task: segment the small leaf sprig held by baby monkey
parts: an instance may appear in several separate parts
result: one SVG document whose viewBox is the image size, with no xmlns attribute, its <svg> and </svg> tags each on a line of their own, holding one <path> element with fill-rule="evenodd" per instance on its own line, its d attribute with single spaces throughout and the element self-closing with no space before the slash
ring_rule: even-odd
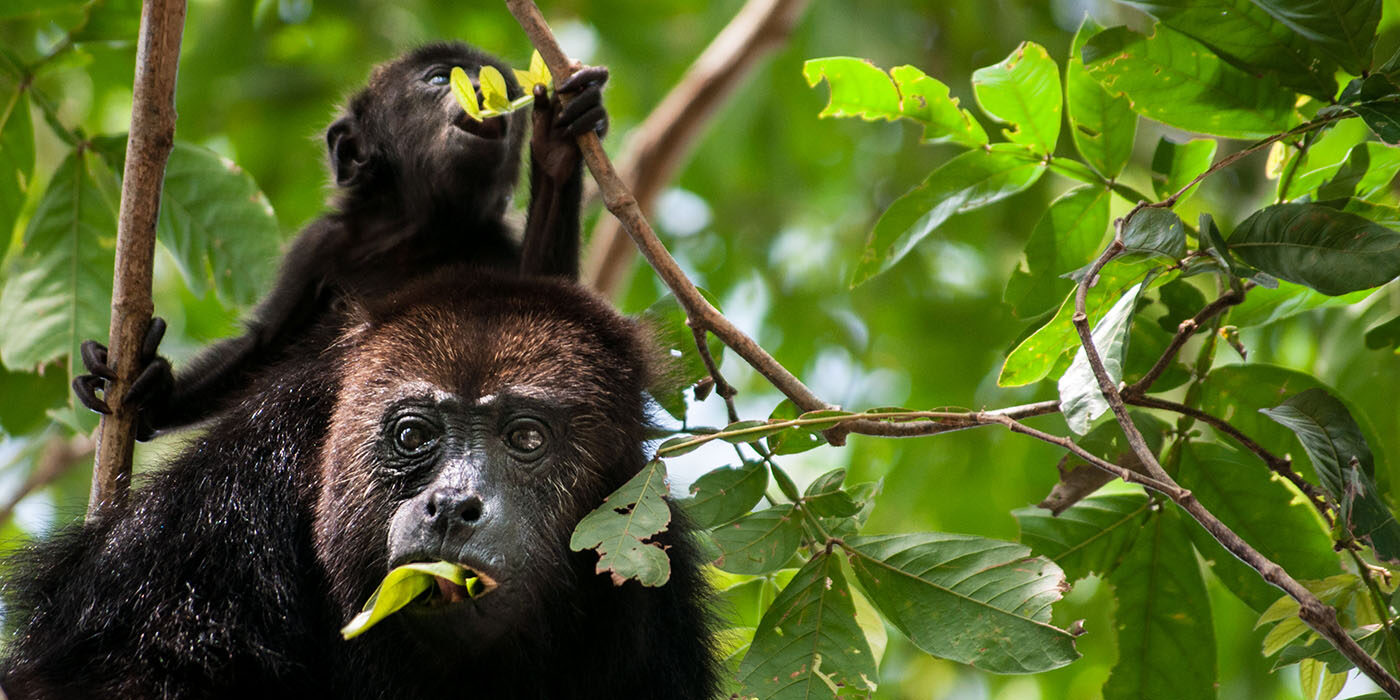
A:
<svg viewBox="0 0 1400 700">
<path fill-rule="evenodd" d="M 473 119 L 479 122 L 485 119 L 509 113 L 532 103 L 534 99 L 533 86 L 540 83 L 548 88 L 552 86 L 552 78 L 539 52 L 534 51 L 528 71 L 514 71 L 520 85 L 527 90 L 525 95 L 513 101 L 509 99 L 504 76 L 495 67 L 488 65 L 482 66 L 478 75 L 481 93 L 480 101 L 465 71 L 460 67 L 455 67 L 451 70 L 449 79 L 452 93 L 467 114 Z"/>
<path fill-rule="evenodd" d="M 409 563 L 395 568 L 388 573 L 366 603 L 362 611 L 340 630 L 343 638 L 348 640 L 360 635 L 385 618 L 401 609 L 435 587 L 451 602 L 477 597 L 489 591 L 490 587 L 485 579 L 454 563 L 442 561 L 432 563 L 422 562 Z"/>
</svg>

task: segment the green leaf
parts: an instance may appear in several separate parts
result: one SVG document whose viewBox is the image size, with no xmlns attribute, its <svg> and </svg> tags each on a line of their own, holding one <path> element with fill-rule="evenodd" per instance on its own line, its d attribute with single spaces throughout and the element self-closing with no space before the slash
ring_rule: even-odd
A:
<svg viewBox="0 0 1400 700">
<path fill-rule="evenodd" d="M 278 256 L 280 240 L 279 227 L 271 206 L 250 175 L 234 163 L 203 147 L 177 141 L 170 155 L 165 174 L 157 232 L 158 241 L 173 255 L 189 290 L 198 297 L 204 294 L 211 280 L 220 300 L 238 305 L 250 305 L 266 292 L 270 280 L 271 264 Z"/>
<path fill-rule="evenodd" d="M 1280 281 L 1275 289 L 1259 287 L 1250 290 L 1242 303 L 1232 308 L 1229 319 L 1230 323 L 1240 328 L 1265 325 L 1315 308 L 1345 306 L 1357 303 L 1373 294 L 1376 290 L 1370 289 L 1339 296 L 1328 296 L 1301 285 Z"/>
<path fill-rule="evenodd" d="M 1314 659 L 1325 664 L 1328 670 L 1334 673 L 1344 673 L 1355 666 L 1327 641 L 1320 638 L 1315 638 L 1306 644 L 1294 644 L 1283 649 L 1273 664 L 1276 669 L 1307 659 Z M 1385 635 L 1380 625 L 1370 625 L 1356 630 L 1349 630 L 1349 633 L 1368 654 L 1376 658 L 1381 658 Z M 1370 696 L 1358 696 L 1355 700 Z"/>
<path fill-rule="evenodd" d="M 488 110 L 500 113 L 510 111 L 511 104 L 505 79 L 501 72 L 492 65 L 484 65 L 479 69 L 478 78 L 481 87 L 483 112 Z"/>
<path fill-rule="evenodd" d="M 1370 68 L 1377 27 L 1381 17 L 1381 0 L 1256 0 L 1256 3 L 1276 19 L 1307 39 L 1338 63 L 1348 73 L 1358 75 Z"/>
<path fill-rule="evenodd" d="M 660 586 L 670 579 L 670 561 L 661 545 L 648 540 L 667 529 L 672 514 L 664 497 L 667 492 L 665 464 L 659 460 L 653 460 L 636 475 L 604 500 L 603 504 L 583 518 L 575 529 L 570 541 L 572 551 L 595 549 L 600 553 L 596 573 L 609 573 L 616 584 L 629 579 L 636 579 L 644 586 Z"/>
<path fill-rule="evenodd" d="M 1070 190 L 1054 201 L 1033 229 L 1025 248 L 1024 260 L 1012 274 L 1007 286 L 1004 299 L 1021 318 L 1031 318 L 1054 309 L 1056 300 L 1062 298 L 1069 284 L 1058 276 L 1090 263 L 1102 248 L 1108 230 L 1110 196 L 1107 188 L 1087 186 Z"/>
<path fill-rule="evenodd" d="M 978 149 L 966 152 L 945 163 L 929 175 L 924 182 L 899 198 L 884 212 L 871 232 L 864 252 L 855 269 L 852 286 L 856 286 L 887 270 L 900 260 L 922 240 L 955 214 L 975 209 L 1008 197 L 1027 188 L 1036 181 L 1045 170 L 1045 163 L 1022 147 L 998 143 L 987 150 Z"/>
<path fill-rule="evenodd" d="M 1348 680 L 1348 673 L 1333 673 L 1327 670 L 1323 662 L 1313 659 L 1304 659 L 1299 664 L 1300 684 L 1304 697 L 1310 700 L 1332 700 L 1343 688 Z"/>
<path fill-rule="evenodd" d="M 751 462 L 738 467 L 720 467 L 698 478 L 690 487 L 691 497 L 676 501 L 685 510 L 695 525 L 702 528 L 710 528 L 733 520 L 749 512 L 763 496 L 768 484 L 767 467 L 761 462 Z"/>
<path fill-rule="evenodd" d="M 25 92 L 6 75 L 0 75 L 0 260 L 4 259 L 19 214 L 27 197 L 35 166 L 34 135 L 29 112 L 29 100 Z"/>
<path fill-rule="evenodd" d="M 1261 410 L 1265 415 L 1294 431 L 1310 457 L 1322 486 L 1341 509 L 1342 520 L 1356 537 L 1371 544 L 1378 559 L 1400 564 L 1400 525 L 1380 494 L 1374 481 L 1375 466 L 1373 456 L 1361 429 L 1345 405 L 1320 388 L 1312 388 L 1295 395 L 1274 408 Z"/>
<path fill-rule="evenodd" d="M 1029 507 L 1012 511 L 1021 528 L 1021 542 L 1029 546 L 1033 552 L 1051 559 L 1064 570 L 1069 580 L 1075 581 L 1093 574 L 1107 574 L 1112 572 L 1139 532 L 1150 505 L 1149 497 L 1140 493 L 1123 493 L 1087 497 L 1057 516 L 1042 508 Z"/>
<path fill-rule="evenodd" d="M 1090 37 L 1103 29 L 1086 14 L 1074 37 L 1065 75 L 1067 99 L 1067 113 L 1071 128 L 1071 135 L 1077 149 L 1085 161 L 1107 179 L 1117 177 L 1130 158 L 1136 131 L 1137 117 L 1126 97 L 1112 95 L 1088 73 L 1081 58 L 1081 50 Z"/>
<path fill-rule="evenodd" d="M 1196 139 L 1180 145 L 1164 137 L 1159 140 L 1152 162 L 1153 186 L 1158 198 L 1164 200 L 1184 187 L 1207 169 L 1212 163 L 1218 142 L 1212 139 Z M 1191 197 L 1199 187 L 1197 184 L 1175 201 L 1179 205 Z"/>
<path fill-rule="evenodd" d="M 1038 381 L 1048 376 L 1061 357 L 1078 344 L 1079 339 L 1071 321 L 1074 311 L 1074 293 L 1072 289 L 1052 319 L 1017 345 L 1005 361 L 998 380 L 1000 386 L 1020 386 Z M 1159 268 L 1155 261 L 1143 259 L 1134 261 L 1115 260 L 1100 272 L 1098 283 L 1089 290 L 1086 300 L 1086 312 L 1091 323 L 1097 322 L 1123 293 L 1146 278 L 1149 272 Z M 1175 277 L 1173 272 L 1157 277 L 1157 284 L 1161 284 Z"/>
<path fill-rule="evenodd" d="M 450 73 L 449 81 L 451 93 L 465 112 L 473 119 L 478 122 L 482 121 L 482 110 L 474 87 L 469 77 L 461 67 L 453 67 Z"/>
<path fill-rule="evenodd" d="M 66 404 L 70 395 L 67 373 L 56 367 L 48 367 L 48 371 L 37 373 L 13 371 L 0 369 L 0 395 L 6 398 L 0 402 L 0 437 L 24 435 L 40 428 L 48 422 L 47 411 Z"/>
<path fill-rule="evenodd" d="M 914 66 L 905 65 L 892 68 L 890 73 L 900 94 L 900 116 L 924 125 L 923 141 L 930 144 L 948 142 L 976 148 L 988 144 L 988 138 L 982 127 L 969 111 L 960 107 L 958 98 L 949 97 L 949 88 L 943 83 L 925 74 Z"/>
<path fill-rule="evenodd" d="M 1226 525 L 1267 558 L 1281 566 L 1296 579 L 1322 579 L 1340 572 L 1330 537 L 1312 507 L 1276 478 L 1258 458 L 1214 443 L 1189 442 L 1183 450 L 1177 480 Z M 1278 597 L 1278 590 L 1266 582 L 1252 569 L 1240 562 L 1194 522 L 1190 525 L 1199 551 L 1230 590 L 1257 612 L 1267 609 Z M 1212 547 L 1200 546 L 1207 541 Z"/>
<path fill-rule="evenodd" d="M 1025 546 L 967 535 L 922 533 L 849 538 L 846 542 L 851 565 L 861 585 L 885 618 L 925 652 L 995 673 L 1033 673 L 1063 666 L 1078 658 L 1071 634 L 1050 624 L 1050 605 L 1060 599 L 1066 583 L 1062 571 L 1047 559 L 1032 556 Z"/>
<path fill-rule="evenodd" d="M 1123 228 L 1122 237 L 1125 253 L 1139 253 L 1164 256 L 1174 262 L 1184 257 L 1186 253 L 1185 228 L 1184 224 L 1174 212 L 1165 208 L 1146 208 L 1138 212 Z"/>
<path fill-rule="evenodd" d="M 1126 95 L 1136 113 L 1184 130 L 1229 138 L 1260 139 L 1288 129 L 1297 124 L 1293 93 L 1280 87 L 1275 78 L 1251 76 L 1222 61 L 1198 42 L 1159 24 L 1153 36 L 1145 37 L 1120 26 L 1108 29 L 1089 39 L 1082 52 L 1087 69 L 1113 95 Z"/>
<path fill-rule="evenodd" d="M 773 571 L 784 566 L 793 555 L 801 541 L 802 529 L 792 506 L 785 504 L 747 515 L 731 523 L 715 529 L 712 534 L 723 555 L 713 563 L 721 569 L 732 573 L 757 575 Z"/>
<path fill-rule="evenodd" d="M 1364 80 L 1369 85 L 1384 85 L 1384 94 L 1372 99 L 1364 99 L 1336 109 L 1343 109 L 1353 112 L 1362 119 L 1375 135 L 1388 144 L 1393 145 L 1400 144 L 1400 93 L 1396 82 L 1384 76 L 1372 76 Z"/>
<path fill-rule="evenodd" d="M 1253 214 L 1239 225 L 1228 240 L 1229 249 L 1246 262 L 1278 278 L 1305 285 L 1325 294 L 1334 296 L 1379 286 L 1400 275 L 1400 234 L 1355 215 L 1317 204 L 1290 203 L 1270 206 Z"/>
<path fill-rule="evenodd" d="M 876 688 L 878 677 L 876 659 L 857 620 L 852 594 L 841 570 L 839 557 L 825 552 L 813 557 L 781 592 L 765 614 L 739 670 L 744 695 L 775 700 L 868 697 Z"/>
<path fill-rule="evenodd" d="M 1117 592 L 1118 661 L 1103 688 L 1104 700 L 1128 699 L 1215 700 L 1217 675 L 1215 642 L 1210 600 L 1190 542 L 1175 510 L 1162 510 L 1148 520 L 1116 570 L 1108 578 Z"/>
<path fill-rule="evenodd" d="M 1251 362 L 1245 365 L 1225 365 L 1214 368 L 1204 381 L 1199 408 L 1209 414 L 1226 417 L 1231 425 L 1275 454 L 1291 454 L 1295 470 L 1314 481 L 1313 468 L 1307 454 L 1298 451 L 1296 437 L 1292 431 L 1270 419 L 1259 411 L 1275 406 L 1289 396 L 1313 388 L 1328 388 L 1312 376 L 1286 368 Z M 1355 405 L 1343 400 L 1361 427 L 1362 433 L 1372 450 L 1376 469 L 1393 483 L 1399 478 L 1390 471 L 1376 430 Z"/>
<path fill-rule="evenodd" d="M 862 505 L 840 488 L 844 481 L 847 472 L 843 467 L 828 472 L 812 482 L 804 492 L 803 507 L 818 517 L 850 517 L 860 511 Z"/>
<path fill-rule="evenodd" d="M 865 59 L 845 57 L 808 59 L 804 64 L 803 73 L 808 85 L 814 87 L 825 78 L 831 88 L 828 105 L 819 113 L 819 117 L 858 117 L 868 121 L 908 119 L 924 126 L 924 140 L 930 144 L 949 141 L 972 147 L 984 146 L 988 140 L 983 128 L 968 111 L 959 107 L 958 99 L 949 97 L 949 87 L 909 65 L 895 67 L 888 74 Z"/>
<path fill-rule="evenodd" d="M 1083 346 L 1077 352 L 1068 370 L 1063 374 L 1058 383 L 1061 410 L 1070 429 L 1080 435 L 1087 433 L 1091 422 L 1109 408 L 1092 370 Z M 1115 386 L 1121 381 L 1129 331 L 1141 292 L 1146 289 L 1151 280 L 1151 274 L 1147 279 L 1127 291 L 1104 316 L 1094 328 L 1091 335 L 1106 372 Z"/>
<path fill-rule="evenodd" d="M 343 639 L 349 640 L 360 635 L 389 615 L 404 607 L 420 595 L 436 585 L 436 579 L 441 578 L 463 587 L 472 595 L 478 578 L 467 576 L 468 571 L 459 565 L 444 561 L 431 563 L 420 562 L 397 566 L 387 574 L 365 604 L 363 610 L 341 629 Z"/>
<path fill-rule="evenodd" d="M 1043 47 L 1032 42 L 1023 42 L 1001 63 L 976 70 L 972 75 L 972 82 L 977 100 L 982 109 L 995 118 L 1013 126 L 1003 133 L 1010 141 L 1028 146 L 1037 153 L 1045 155 L 1053 153 L 1058 140 L 1063 100 L 1057 66 Z"/>
<path fill-rule="evenodd" d="M 1349 152 L 1346 159 L 1329 179 L 1318 187 L 1316 199 L 1324 200 L 1352 198 L 1377 199 L 1390 196 L 1390 185 L 1400 168 L 1400 150 L 1373 142 L 1356 144 Z"/>
<path fill-rule="evenodd" d="M 767 437 L 766 442 L 768 448 L 773 454 L 780 455 L 801 453 L 827 443 L 820 431 L 799 427 L 794 427 Z M 769 416 L 769 421 L 783 421 L 799 418 L 803 414 L 790 399 L 783 399 Z"/>
<path fill-rule="evenodd" d="M 1138 8 L 1161 20 L 1164 24 L 1200 42 L 1226 61 L 1248 73 L 1270 73 L 1284 85 L 1328 102 L 1336 95 L 1337 85 L 1334 76 L 1337 64 L 1302 35 L 1271 15 L 1258 3 L 1247 0 L 1119 0 Z"/>
<path fill-rule="evenodd" d="M 22 239 L 22 248 L 13 255 L 0 295 L 0 359 L 10 369 L 31 370 L 64 356 L 77 357 L 77 345 L 88 338 L 106 338 L 108 331 L 116 226 L 116 205 L 119 187 L 115 176 L 89 150 L 72 152 L 58 168 Z M 70 360 L 70 377 L 76 366 Z"/>
</svg>

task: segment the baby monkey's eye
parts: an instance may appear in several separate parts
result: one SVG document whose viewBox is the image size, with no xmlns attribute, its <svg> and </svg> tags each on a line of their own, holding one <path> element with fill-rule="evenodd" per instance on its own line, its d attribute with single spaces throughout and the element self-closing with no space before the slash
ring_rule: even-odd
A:
<svg viewBox="0 0 1400 700">
<path fill-rule="evenodd" d="M 435 72 L 427 77 L 426 80 L 430 85 L 440 86 L 449 84 L 449 74 L 446 72 Z"/>
</svg>

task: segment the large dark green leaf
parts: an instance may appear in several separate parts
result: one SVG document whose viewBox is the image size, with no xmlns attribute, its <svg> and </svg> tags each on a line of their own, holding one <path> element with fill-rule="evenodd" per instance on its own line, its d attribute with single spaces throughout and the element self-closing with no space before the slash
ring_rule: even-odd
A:
<svg viewBox="0 0 1400 700">
<path fill-rule="evenodd" d="M 1302 35 L 1271 15 L 1257 3 L 1246 0 L 1119 0 L 1153 15 L 1168 26 L 1199 41 L 1225 60 L 1250 73 L 1267 72 L 1275 76 L 1281 83 L 1324 101 L 1330 101 L 1338 91 L 1334 75 L 1337 64 Z"/>
<path fill-rule="evenodd" d="M 1090 496 L 1056 516 L 1043 508 L 1029 507 L 1012 511 L 1021 528 L 1021 541 L 1038 554 L 1050 558 L 1063 569 L 1070 580 L 1079 580 L 1091 574 L 1107 574 L 1112 572 L 1141 529 L 1144 514 L 1148 513 L 1150 501 L 1146 495 L 1137 493 Z"/>
<path fill-rule="evenodd" d="M 1183 451 L 1177 478 L 1180 484 L 1189 489 L 1202 504 L 1258 551 L 1299 579 L 1321 579 L 1341 572 L 1330 539 L 1317 514 L 1279 479 L 1271 477 L 1271 473 L 1257 457 L 1212 443 L 1191 442 Z M 1278 598 L 1279 591 L 1221 547 L 1194 522 L 1191 526 L 1201 537 L 1193 537 L 1204 558 L 1211 562 L 1217 575 L 1232 591 L 1257 612 L 1262 612 Z M 1200 547 L 1203 540 L 1215 546 Z"/>
<path fill-rule="evenodd" d="M 959 107 L 957 98 L 950 98 L 948 86 L 912 66 L 899 66 L 886 73 L 865 59 L 846 57 L 831 57 L 807 60 L 802 71 L 810 87 L 825 79 L 830 87 L 830 100 L 819 117 L 857 117 L 870 121 L 881 119 L 892 121 L 901 117 L 924 125 L 924 139 L 930 143 L 949 141 L 972 147 L 986 145 L 987 137 L 983 129 L 967 110 Z"/>
<path fill-rule="evenodd" d="M 1293 432 L 1265 416 L 1260 410 L 1274 407 L 1288 397 L 1312 388 L 1328 388 L 1312 376 L 1281 367 L 1251 362 L 1245 365 L 1226 365 L 1214 368 L 1204 382 L 1200 408 L 1207 413 L 1225 418 L 1237 429 L 1275 454 L 1291 456 L 1296 470 L 1309 478 L 1313 471 L 1308 455 L 1297 450 L 1297 441 Z M 1397 483 L 1397 478 L 1382 451 L 1378 434 L 1370 422 L 1353 403 L 1343 401 L 1359 424 L 1373 455 L 1378 477 L 1383 482 Z M 1222 442 L 1231 442 L 1222 436 Z"/>
<path fill-rule="evenodd" d="M 106 338 L 108 331 L 116 226 L 116 209 L 119 187 L 115 177 L 92 152 L 80 151 L 68 155 L 55 174 L 24 235 L 21 249 L 11 262 L 0 296 L 0 358 L 10 369 L 31 370 L 66 355 L 76 357 L 77 344 L 89 338 Z"/>
<path fill-rule="evenodd" d="M 959 155 L 932 172 L 924 182 L 895 201 L 882 215 L 872 231 L 855 271 L 852 284 L 858 285 L 888 269 L 904 257 L 916 245 L 956 213 L 972 210 L 1003 199 L 1023 190 L 1035 182 L 1045 170 L 1044 159 L 1036 157 L 1024 147 L 1010 144 L 996 144 L 986 150 L 975 149 Z"/>
<path fill-rule="evenodd" d="M 1005 300 L 1021 318 L 1031 318 L 1055 308 L 1071 284 L 1058 276 L 1090 263 L 1101 249 L 1108 228 L 1110 191 L 1104 187 L 1085 186 L 1068 191 L 1053 202 L 1034 228 L 1026 245 L 1024 262 L 1013 272 L 1006 289 Z"/>
<path fill-rule="evenodd" d="M 34 174 L 34 136 L 29 111 L 29 98 L 8 75 L 0 75 L 0 260 L 3 260 L 11 240 L 17 218 L 27 196 L 29 185 Z"/>
<path fill-rule="evenodd" d="M 1382 285 L 1400 275 L 1400 234 L 1356 215 L 1321 205 L 1306 203 L 1291 203 L 1270 206 L 1252 215 L 1239 225 L 1228 240 L 1229 249 L 1246 262 L 1276 277 L 1308 286 L 1322 293 L 1335 296 Z"/>
<path fill-rule="evenodd" d="M 1262 410 L 1264 414 L 1294 431 L 1310 457 L 1321 484 L 1331 498 L 1340 505 L 1342 518 L 1356 537 L 1372 544 L 1377 557 L 1393 563 L 1400 562 L 1400 524 L 1381 496 L 1374 482 L 1375 465 L 1373 456 L 1359 425 L 1344 405 L 1321 388 L 1312 388 L 1293 396 L 1274 408 Z"/>
<path fill-rule="evenodd" d="M 1057 66 L 1042 46 L 1031 42 L 1024 42 L 999 64 L 979 69 L 972 74 L 972 81 L 976 97 L 983 110 L 997 119 L 1013 126 L 1003 133 L 1011 142 L 1022 144 L 1041 154 L 1052 154 L 1058 141 L 1063 100 Z"/>
<path fill-rule="evenodd" d="M 278 224 L 270 205 L 251 177 L 234 163 L 205 148 L 177 142 L 172 150 L 166 169 L 157 231 L 158 239 L 173 255 L 188 287 L 196 295 L 203 295 L 211 282 L 220 299 L 239 305 L 249 305 L 265 293 L 278 253 L 280 238 Z"/>
<path fill-rule="evenodd" d="M 1090 38 L 1082 53 L 1088 70 L 1113 94 L 1125 94 L 1138 114 L 1178 128 L 1211 135 L 1248 139 L 1262 138 L 1288 129 L 1297 123 L 1292 92 L 1281 88 L 1275 78 L 1250 76 L 1221 60 L 1199 43 L 1185 35 L 1159 25 L 1154 35 L 1146 38 L 1123 27 L 1110 28 Z"/>
<path fill-rule="evenodd" d="M 1060 569 L 1046 559 L 1032 556 L 1025 546 L 967 535 L 921 533 L 847 539 L 851 564 L 861 585 L 882 614 L 924 652 L 996 673 L 1032 673 L 1063 666 L 1078 658 L 1071 633 L 1050 625 L 1050 605 L 1061 598 L 1066 579 Z"/>
<path fill-rule="evenodd" d="M 660 586 L 670 579 L 670 561 L 661 545 L 649 539 L 666 530 L 670 522 L 671 512 L 664 497 L 667 492 L 665 464 L 660 460 L 653 460 L 635 476 L 607 498 L 603 504 L 583 518 L 575 529 L 570 541 L 570 548 L 574 551 L 597 549 L 599 556 L 596 573 L 608 573 L 617 585 L 628 579 L 635 579 L 645 586 Z"/>
<path fill-rule="evenodd" d="M 747 515 L 712 532 L 713 537 L 722 554 L 715 564 L 722 570 L 740 574 L 761 574 L 776 570 L 786 564 L 795 552 L 801 541 L 802 531 L 800 522 L 791 505 L 781 505 Z"/>
<path fill-rule="evenodd" d="M 879 680 L 876 660 L 857 621 L 851 591 L 841 570 L 840 557 L 827 553 L 816 556 L 799 571 L 773 602 L 763 617 L 738 671 L 746 695 L 773 700 L 831 698 L 869 698 Z"/>
<path fill-rule="evenodd" d="M 1061 410 L 1070 429 L 1080 435 L 1088 433 L 1091 422 L 1109 408 L 1082 346 L 1077 352 L 1069 368 L 1061 377 L 1058 383 Z M 1092 339 L 1105 371 L 1115 387 L 1123 378 L 1123 365 L 1130 328 L 1140 295 L 1152 281 L 1150 275 L 1143 282 L 1127 291 L 1092 329 Z"/>
<path fill-rule="evenodd" d="M 998 380 L 999 386 L 1020 386 L 1038 381 L 1048 376 L 1063 355 L 1078 345 L 1079 338 L 1072 324 L 1074 309 L 1074 293 L 1071 289 L 1054 316 L 1039 329 L 1019 343 L 1005 361 Z M 1098 283 L 1090 289 L 1086 299 L 1086 312 L 1091 323 L 1096 323 L 1126 291 L 1142 281 L 1158 267 L 1157 261 L 1144 259 L 1133 261 L 1117 260 L 1106 266 L 1100 273 Z M 1174 277 L 1174 272 L 1158 277 L 1156 283 L 1160 284 Z"/>
<path fill-rule="evenodd" d="M 721 467 L 698 478 L 690 487 L 691 497 L 677 501 L 686 511 L 696 526 L 706 528 L 713 527 L 733 520 L 749 512 L 763 496 L 768 483 L 766 464 L 760 462 L 751 462 L 738 467 Z"/>
<path fill-rule="evenodd" d="M 1073 140 L 1082 158 L 1102 176 L 1112 178 L 1119 174 L 1131 156 L 1138 118 L 1126 98 L 1112 95 L 1087 72 L 1081 58 L 1081 50 L 1090 37 L 1103 29 L 1086 14 L 1073 40 L 1065 76 L 1068 116 Z"/>
<path fill-rule="evenodd" d="M 1116 570 L 1108 578 L 1117 592 L 1118 661 L 1103 688 L 1104 700 L 1215 700 L 1216 654 L 1210 599 L 1187 534 L 1174 510 L 1163 510 L 1147 521 Z"/>
<path fill-rule="evenodd" d="M 1138 253 L 1163 256 L 1174 262 L 1186 256 L 1185 225 L 1174 212 L 1165 208 L 1147 208 L 1140 211 L 1123 227 L 1121 237 L 1125 253 Z"/>
<path fill-rule="evenodd" d="M 1382 0 L 1256 0 L 1256 4 L 1297 33 L 1303 36 L 1336 61 L 1349 73 L 1357 75 L 1370 68 L 1377 27 L 1381 17 Z"/>
</svg>

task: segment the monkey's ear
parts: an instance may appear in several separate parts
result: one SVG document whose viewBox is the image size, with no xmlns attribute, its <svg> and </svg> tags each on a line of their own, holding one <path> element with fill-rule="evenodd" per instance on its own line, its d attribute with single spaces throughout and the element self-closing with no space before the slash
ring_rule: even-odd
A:
<svg viewBox="0 0 1400 700">
<path fill-rule="evenodd" d="M 326 138 L 331 167 L 337 186 L 346 187 L 356 183 L 361 177 L 368 160 L 368 155 L 363 147 L 355 118 L 351 116 L 344 116 L 334 122 L 327 130 Z"/>
</svg>

